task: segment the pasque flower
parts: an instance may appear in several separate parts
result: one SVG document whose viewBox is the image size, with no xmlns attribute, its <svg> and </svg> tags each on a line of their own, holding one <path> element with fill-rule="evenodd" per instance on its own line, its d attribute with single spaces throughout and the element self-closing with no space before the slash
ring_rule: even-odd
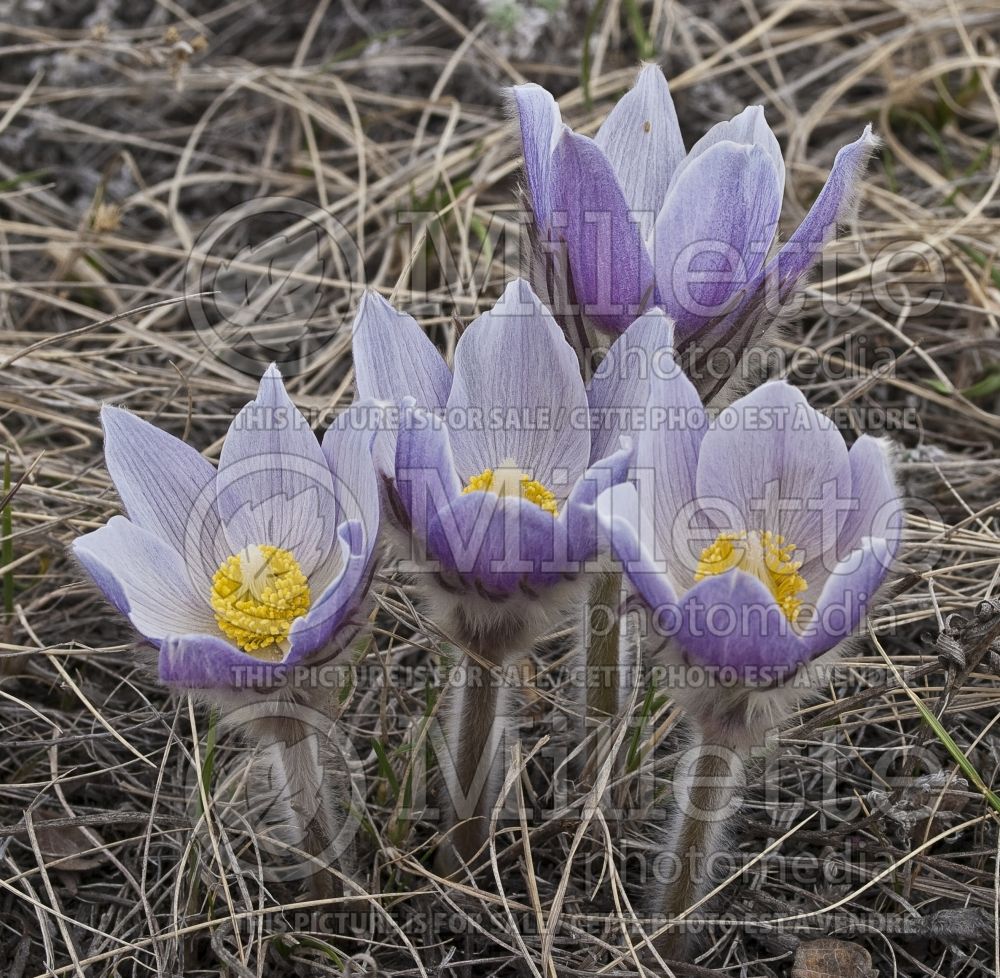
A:
<svg viewBox="0 0 1000 978">
<path fill-rule="evenodd" d="M 862 435 L 849 450 L 833 423 L 810 407 L 801 393 L 784 382 L 769 382 L 732 404 L 710 421 L 691 382 L 663 352 L 655 358 L 660 326 L 646 316 L 614 343 L 601 369 L 619 378 L 619 399 L 624 403 L 645 403 L 647 422 L 637 434 L 635 481 L 608 489 L 597 501 L 599 521 L 634 590 L 647 608 L 646 649 L 670 675 L 669 693 L 684 709 L 695 736 L 672 782 L 677 803 L 667 853 L 678 873 L 658 896 L 655 911 L 674 921 L 708 890 L 712 858 L 724 841 L 724 824 L 743 781 L 743 768 L 752 750 L 762 748 L 767 730 L 780 724 L 809 685 L 818 658 L 838 648 L 854 632 L 886 578 L 900 542 L 902 507 L 886 448 L 876 439 Z M 639 379 L 626 368 L 638 350 L 643 363 L 658 362 L 661 368 Z M 666 930 L 660 948 L 674 956 L 683 949 L 684 934 Z"/>
<path fill-rule="evenodd" d="M 423 589 L 439 626 L 469 655 L 462 675 L 481 674 L 484 667 L 498 672 L 516 662 L 585 589 L 584 566 L 597 552 L 596 495 L 625 479 L 632 454 L 630 443 L 609 445 L 606 454 L 593 459 L 588 400 L 576 359 L 556 323 L 524 281 L 512 281 L 496 305 L 466 328 L 456 345 L 453 373 L 416 323 L 373 295 L 367 297 L 355 324 L 354 353 L 358 397 L 400 408 L 398 430 L 381 436 L 376 455 L 389 488 L 387 505 L 397 545 Z M 453 828 L 453 852 L 468 861 L 480 847 L 496 786 L 494 760 L 503 735 L 508 696 L 507 684 L 490 677 L 457 687 L 448 736 L 455 769 L 446 773 Z M 457 865 L 444 848 L 443 866 Z"/>
<path fill-rule="evenodd" d="M 172 687 L 195 692 L 215 704 L 222 724 L 257 744 L 256 765 L 263 769 L 252 805 L 239 816 L 246 821 L 259 811 L 273 813 L 278 823 L 267 826 L 268 837 L 288 839 L 276 868 L 282 879 L 307 879 L 313 896 L 327 898 L 342 893 L 341 876 L 331 863 L 349 864 L 356 824 L 343 793 L 343 760 L 334 725 L 337 685 L 321 668 L 348 650 L 362 625 L 378 530 L 378 493 L 371 453 L 372 434 L 343 414 L 320 443 L 288 396 L 273 364 L 262 377 L 257 396 L 234 418 L 221 450 L 218 469 L 189 445 L 122 409 L 102 409 L 107 467 L 128 514 L 74 541 L 73 552 L 94 581 L 157 653 L 159 680 Z"/>
<path fill-rule="evenodd" d="M 565 127 L 552 95 L 534 83 L 512 89 L 523 147 L 527 188 L 540 242 L 563 242 L 565 256 L 549 254 L 536 263 L 535 284 L 560 316 L 572 306 L 581 310 L 584 324 L 620 334 L 642 311 L 659 306 L 676 322 L 678 348 L 683 351 L 692 344 L 706 351 L 725 344 L 737 353 L 761 335 L 853 205 L 859 179 L 875 141 L 868 126 L 858 140 L 840 149 L 826 184 L 801 224 L 777 253 L 773 254 L 786 172 L 781 151 L 760 106 L 749 107 L 730 120 L 717 124 L 686 152 L 666 79 L 657 65 L 641 69 L 636 86 L 619 101 L 592 139 Z"/>
<path fill-rule="evenodd" d="M 370 452 L 371 434 L 345 424 L 333 427 L 321 445 L 288 396 L 276 367 L 269 367 L 257 395 L 234 419 L 221 451 L 218 469 L 191 446 L 120 408 L 102 408 L 107 467 L 128 515 L 113 517 L 108 524 L 75 540 L 72 551 L 109 600 L 158 651 L 159 678 L 169 686 L 220 693 L 249 686 L 269 686 L 285 682 L 289 668 L 340 653 L 356 634 L 370 576 L 378 523 L 377 488 Z"/>
</svg>

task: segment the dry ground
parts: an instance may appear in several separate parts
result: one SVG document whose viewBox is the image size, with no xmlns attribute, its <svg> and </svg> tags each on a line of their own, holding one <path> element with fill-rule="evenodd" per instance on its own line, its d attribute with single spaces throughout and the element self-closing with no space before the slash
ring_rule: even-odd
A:
<svg viewBox="0 0 1000 978">
<path fill-rule="evenodd" d="M 165 693 L 136 662 L 129 632 L 65 556 L 69 542 L 119 509 L 102 463 L 98 406 L 119 402 L 212 453 L 254 379 L 229 358 L 213 355 L 193 299 L 189 254 L 210 221 L 247 200 L 280 195 L 324 207 L 358 244 L 340 263 L 300 263 L 284 284 L 318 292 L 306 368 L 289 382 L 297 402 L 320 413 L 351 400 L 348 318 L 365 283 L 418 314 L 447 349 L 457 327 L 498 295 L 512 256 L 494 234 L 509 225 L 518 161 L 498 91 L 517 80 L 534 79 L 556 91 L 572 124 L 592 128 L 629 83 L 638 57 L 657 57 L 667 67 L 687 141 L 747 104 L 763 102 L 787 156 L 789 177 L 782 227 L 787 234 L 814 195 L 837 149 L 871 120 L 884 142 L 871 167 L 858 216 L 782 342 L 786 373 L 849 431 L 888 413 L 914 507 L 903 581 L 855 651 L 781 736 L 733 831 L 738 864 L 711 908 L 718 923 L 690 975 L 790 976 L 799 942 L 836 935 L 869 952 L 878 976 L 996 975 L 997 816 L 983 792 L 998 774 L 1000 416 L 1000 140 L 1000 12 L 994 0 L 815 0 L 607 1 L 591 15 L 577 3 L 441 5 L 435 0 L 289 4 L 6 0 L 0 55 L 0 426 L 15 488 L 2 560 L 4 608 L 0 608 L 0 975 L 220 974 L 546 975 L 635 974 L 638 963 L 622 950 L 646 888 L 641 876 L 682 730 L 669 699 L 640 695 L 626 723 L 631 762 L 611 785 L 621 817 L 584 812 L 574 785 L 560 798 L 549 754 L 567 740 L 566 642 L 557 635 L 531 665 L 516 799 L 548 812 L 500 828 L 496 870 L 471 888 L 446 884 L 432 873 L 433 820 L 398 812 L 433 699 L 441 652 L 399 581 L 380 577 L 376 638 L 345 702 L 342 729 L 358 754 L 354 773 L 364 792 L 360 908 L 350 940 L 296 909 L 300 891 L 244 871 L 241 828 L 214 812 L 198 831 L 197 782 L 208 754 L 220 777 L 242 749 L 226 736 L 214 746 L 207 713 Z M 256 282 L 268 271 L 250 243 L 225 273 Z M 849 313 L 823 300 L 850 290 L 856 299 Z"/>
</svg>

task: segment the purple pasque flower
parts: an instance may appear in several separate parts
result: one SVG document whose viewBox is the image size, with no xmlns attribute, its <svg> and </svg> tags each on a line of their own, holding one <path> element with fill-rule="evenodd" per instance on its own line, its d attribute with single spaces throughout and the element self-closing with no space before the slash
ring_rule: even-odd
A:
<svg viewBox="0 0 1000 978">
<path fill-rule="evenodd" d="M 558 107 L 549 92 L 535 84 L 515 86 L 513 93 L 523 147 L 527 188 L 541 242 L 563 242 L 568 274 L 551 266 L 563 256 L 548 255 L 536 264 L 538 281 L 548 283 L 541 292 L 561 316 L 564 303 L 579 307 L 586 322 L 611 333 L 621 333 L 642 312 L 657 306 L 676 322 L 678 348 L 683 352 L 694 342 L 707 351 L 723 344 L 738 352 L 759 336 L 812 265 L 856 200 L 858 182 L 875 142 L 869 125 L 858 140 L 840 149 L 826 184 L 796 232 L 773 256 L 786 174 L 781 151 L 760 106 L 749 107 L 730 120 L 715 125 L 686 153 L 668 85 L 658 65 L 647 65 L 640 71 L 635 87 L 617 103 L 592 140 L 563 125 Z"/>
<path fill-rule="evenodd" d="M 159 679 L 174 687 L 220 691 L 282 683 L 291 666 L 316 662 L 343 650 L 355 634 L 369 583 L 378 524 L 377 490 L 368 431 L 343 423 L 333 426 L 321 445 L 287 395 L 278 370 L 272 364 L 262 378 L 257 395 L 234 419 L 222 447 L 218 469 L 189 445 L 122 409 L 103 407 L 106 465 L 128 515 L 112 517 L 108 524 L 73 541 L 73 553 L 106 596 L 158 652 Z"/>
<path fill-rule="evenodd" d="M 420 548 L 417 565 L 434 562 L 439 582 L 450 592 L 496 603 L 517 596 L 528 599 L 576 574 L 599 548 L 594 503 L 598 494 L 625 479 L 632 453 L 630 445 L 610 445 L 606 454 L 593 459 L 587 394 L 573 353 L 553 319 L 524 280 L 511 282 L 496 305 L 466 328 L 456 346 L 453 373 L 416 323 L 370 294 L 355 325 L 354 352 L 358 397 L 400 406 L 398 430 L 375 451 L 385 476 L 391 459 L 391 507 L 412 544 Z"/>
<path fill-rule="evenodd" d="M 651 611 L 650 625 L 669 657 L 731 674 L 746 686 L 768 686 L 838 645 L 855 631 L 886 577 L 899 546 L 903 510 L 886 449 L 880 441 L 864 435 L 849 450 L 833 423 L 809 406 L 801 392 L 784 382 L 769 382 L 729 406 L 710 423 L 690 382 L 679 370 L 671 379 L 650 379 L 648 413 L 664 421 L 637 434 L 636 483 L 617 486 L 601 495 L 597 504 L 599 520 L 631 584 Z"/>
</svg>

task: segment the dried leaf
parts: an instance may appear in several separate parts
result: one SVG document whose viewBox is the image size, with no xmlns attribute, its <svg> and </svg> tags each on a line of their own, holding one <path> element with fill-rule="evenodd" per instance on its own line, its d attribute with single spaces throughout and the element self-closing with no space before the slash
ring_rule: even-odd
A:
<svg viewBox="0 0 1000 978">
<path fill-rule="evenodd" d="M 878 978 L 869 953 L 864 949 L 852 943 L 830 938 L 826 938 L 802 943 L 796 953 L 790 978 Z"/>
</svg>

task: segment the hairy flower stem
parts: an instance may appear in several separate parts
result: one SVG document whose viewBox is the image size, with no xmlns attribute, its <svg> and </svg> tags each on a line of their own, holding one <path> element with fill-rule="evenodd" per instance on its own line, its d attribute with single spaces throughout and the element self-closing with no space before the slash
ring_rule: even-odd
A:
<svg viewBox="0 0 1000 978">
<path fill-rule="evenodd" d="M 246 733 L 259 744 L 267 788 L 274 792 L 273 810 L 283 816 L 279 830 L 286 844 L 290 866 L 287 878 L 306 881 L 311 899 L 336 899 L 344 896 L 343 880 L 332 869 L 350 877 L 354 867 L 354 844 L 350 813 L 350 782 L 348 765 L 336 733 L 335 690 L 318 689 L 307 692 L 298 691 L 292 699 L 260 706 L 260 714 L 247 725 Z"/>
<path fill-rule="evenodd" d="M 668 858 L 662 861 L 667 877 L 654 910 L 665 917 L 667 923 L 694 907 L 710 889 L 712 882 L 712 863 L 726 845 L 726 824 L 737 809 L 745 780 L 746 747 L 744 738 L 731 736 L 726 728 L 694 723 L 694 743 L 678 763 L 674 778 L 675 811 L 671 823 L 666 851 Z M 682 921 L 665 932 L 657 941 L 657 950 L 667 958 L 682 959 L 690 942 L 691 932 Z"/>
<path fill-rule="evenodd" d="M 622 606 L 622 581 L 620 572 L 611 571 L 599 575 L 590 593 L 590 602 L 586 610 L 585 631 L 582 643 L 585 698 L 584 713 L 586 754 L 583 760 L 586 779 L 592 778 L 597 766 L 603 762 L 612 722 L 619 715 L 621 690 L 620 631 L 619 625 Z"/>
<path fill-rule="evenodd" d="M 516 664 L 533 643 L 525 639 L 525 629 L 514 633 L 466 632 L 464 644 L 468 651 L 453 674 L 450 700 L 445 717 L 445 744 L 438 756 L 445 782 L 441 806 L 446 822 L 447 840 L 438 851 L 437 868 L 444 875 L 456 875 L 463 863 L 473 865 L 488 837 L 491 814 L 496 798 L 509 743 L 515 733 L 512 729 L 512 679 L 507 667 Z"/>
</svg>

